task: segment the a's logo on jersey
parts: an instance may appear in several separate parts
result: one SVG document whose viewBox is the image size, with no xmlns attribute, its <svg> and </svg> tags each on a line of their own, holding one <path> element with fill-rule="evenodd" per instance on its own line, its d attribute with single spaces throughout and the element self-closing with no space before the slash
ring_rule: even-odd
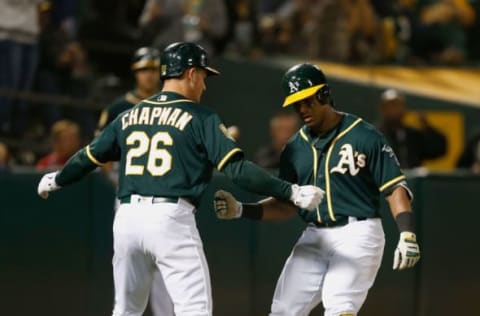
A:
<svg viewBox="0 0 480 316">
<path fill-rule="evenodd" d="M 297 82 L 291 82 L 291 80 L 288 84 L 290 89 L 290 93 L 293 93 L 299 91 L 299 83 Z"/>
<path fill-rule="evenodd" d="M 343 174 L 344 174 L 348 171 L 353 176 L 357 175 L 361 168 L 365 167 L 366 163 L 366 155 L 353 150 L 352 145 L 348 144 L 343 144 L 339 152 L 340 157 L 341 157 L 337 165 L 331 169 L 331 173 L 337 172 Z"/>
<path fill-rule="evenodd" d="M 394 159 L 397 165 L 400 166 L 398 159 L 390 145 L 384 144 L 381 151 L 387 153 L 389 156 L 389 158 Z"/>
</svg>

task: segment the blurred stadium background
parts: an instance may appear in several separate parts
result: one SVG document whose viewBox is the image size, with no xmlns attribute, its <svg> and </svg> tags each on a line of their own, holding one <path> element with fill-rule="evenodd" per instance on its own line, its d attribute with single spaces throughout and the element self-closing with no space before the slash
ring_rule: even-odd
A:
<svg viewBox="0 0 480 316">
<path fill-rule="evenodd" d="M 257 151 L 271 142 L 270 120 L 280 108 L 282 97 L 280 81 L 284 71 L 291 65 L 306 61 L 316 63 L 327 73 L 338 110 L 355 113 L 375 125 L 380 122 L 381 95 L 385 89 L 396 88 L 405 98 L 408 112 L 404 118 L 405 125 L 421 129 L 423 120 L 446 137 L 446 147 L 442 154 L 408 170 L 409 182 L 416 196 L 414 202 L 422 256 L 419 266 L 411 271 L 394 273 L 391 269 L 393 249 L 397 241 L 397 231 L 384 206 L 384 221 L 387 238 L 384 261 L 376 282 L 360 315 L 423 316 L 479 314 L 477 304 L 480 285 L 478 242 L 480 170 L 480 0 L 66 0 L 0 0 L 0 315 L 49 315 L 96 316 L 111 314 L 113 295 L 111 269 L 114 184 L 100 171 L 44 201 L 37 197 L 36 188 L 41 172 L 36 166 L 40 158 L 52 151 L 51 129 L 57 121 L 68 119 L 80 127 L 79 145 L 88 143 L 93 137 L 100 113 L 118 96 L 133 88 L 134 80 L 130 67 L 133 51 L 142 46 L 162 48 L 171 41 L 196 40 L 212 53 L 212 64 L 222 71 L 222 76 L 210 79 L 202 102 L 216 110 L 228 126 L 235 125 L 240 133 L 238 141 L 249 159 L 255 159 Z M 231 190 L 248 201 L 259 198 L 242 191 L 217 174 L 202 201 L 197 218 L 211 272 L 216 315 L 253 316 L 267 314 L 277 277 L 302 228 L 300 220 L 277 223 L 255 223 L 244 221 L 222 223 L 216 219 L 211 206 L 212 194 L 219 187 Z M 320 307 L 311 315 L 321 315 Z"/>
</svg>

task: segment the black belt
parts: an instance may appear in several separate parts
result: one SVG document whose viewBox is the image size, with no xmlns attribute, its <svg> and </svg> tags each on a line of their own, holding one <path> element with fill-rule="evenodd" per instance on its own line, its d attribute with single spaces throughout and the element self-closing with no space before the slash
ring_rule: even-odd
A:
<svg viewBox="0 0 480 316">
<path fill-rule="evenodd" d="M 152 197 L 151 203 L 153 204 L 160 203 L 178 203 L 179 198 L 177 197 L 173 198 L 169 197 Z M 127 196 L 119 199 L 121 204 L 127 204 L 132 202 L 132 200 L 131 196 Z M 138 202 L 138 203 L 142 202 L 142 198 L 140 195 L 138 198 L 138 201 L 133 201 L 134 203 Z M 144 197 L 147 199 L 148 199 L 148 197 Z M 138 197 L 133 197 L 136 198 Z"/>
<path fill-rule="evenodd" d="M 316 222 L 312 223 L 317 227 L 320 228 L 339 227 L 347 225 L 349 222 L 349 216 L 337 216 L 335 221 L 327 221 L 319 223 L 320 222 Z M 363 221 L 369 219 L 366 217 L 352 217 L 355 218 L 357 222 L 358 221 Z"/>
</svg>

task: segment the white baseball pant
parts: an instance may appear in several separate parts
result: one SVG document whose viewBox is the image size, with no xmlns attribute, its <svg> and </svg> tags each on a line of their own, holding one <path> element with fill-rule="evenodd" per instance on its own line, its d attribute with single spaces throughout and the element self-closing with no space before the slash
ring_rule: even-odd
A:
<svg viewBox="0 0 480 316">
<path fill-rule="evenodd" d="M 196 225 L 194 214 L 194 206 L 181 198 L 177 203 L 153 203 L 152 198 L 144 197 L 136 198 L 132 196 L 131 203 L 121 205 L 116 213 L 113 230 L 114 236 L 114 254 L 113 263 L 115 294 L 115 301 L 113 316 L 141 316 L 146 308 L 155 269 L 159 269 L 167 291 L 173 303 L 175 315 L 180 316 L 212 316 L 212 304 L 210 278 L 201 240 Z"/>
<path fill-rule="evenodd" d="M 161 272 L 157 269 L 154 270 L 153 277 L 152 286 L 150 294 L 150 306 L 153 316 L 175 316 L 174 311 L 173 303 L 169 295 L 164 282 Z M 115 214 L 121 204 L 120 201 L 117 197 L 114 202 L 114 206 Z M 114 175 L 118 178 L 117 174 Z"/>
<path fill-rule="evenodd" d="M 382 260 L 385 240 L 382 224 L 379 218 L 357 221 L 353 217 L 346 226 L 327 228 L 320 228 L 310 225 L 305 230 L 295 246 L 284 267 L 275 289 L 270 316 L 306 316 L 318 303 L 323 302 L 326 316 L 357 315 L 366 298 L 368 291 L 373 284 Z"/>
</svg>

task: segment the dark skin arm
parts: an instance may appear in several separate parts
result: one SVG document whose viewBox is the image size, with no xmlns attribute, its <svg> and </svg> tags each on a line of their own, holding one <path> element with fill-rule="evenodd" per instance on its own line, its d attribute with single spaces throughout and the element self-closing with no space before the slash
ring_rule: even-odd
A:
<svg viewBox="0 0 480 316">
<path fill-rule="evenodd" d="M 266 221 L 279 220 L 286 220 L 292 218 L 298 209 L 296 206 L 291 203 L 284 201 L 278 200 L 274 198 L 268 198 L 258 202 L 261 206 L 263 210 L 262 220 Z"/>
<path fill-rule="evenodd" d="M 411 212 L 411 205 L 409 197 L 405 188 L 398 186 L 393 190 L 391 194 L 386 197 L 387 201 L 389 205 L 392 216 L 396 219 L 397 215 L 403 212 Z"/>
<path fill-rule="evenodd" d="M 273 220 L 286 220 L 292 218 L 295 213 L 297 212 L 298 208 L 292 204 L 287 202 L 281 201 L 274 198 L 268 198 L 257 202 L 263 207 L 263 213 L 262 220 L 268 221 Z M 406 190 L 400 186 L 395 188 L 391 194 L 386 198 L 389 204 L 392 215 L 394 218 L 402 212 L 411 212 L 411 206 L 409 197 Z"/>
</svg>

